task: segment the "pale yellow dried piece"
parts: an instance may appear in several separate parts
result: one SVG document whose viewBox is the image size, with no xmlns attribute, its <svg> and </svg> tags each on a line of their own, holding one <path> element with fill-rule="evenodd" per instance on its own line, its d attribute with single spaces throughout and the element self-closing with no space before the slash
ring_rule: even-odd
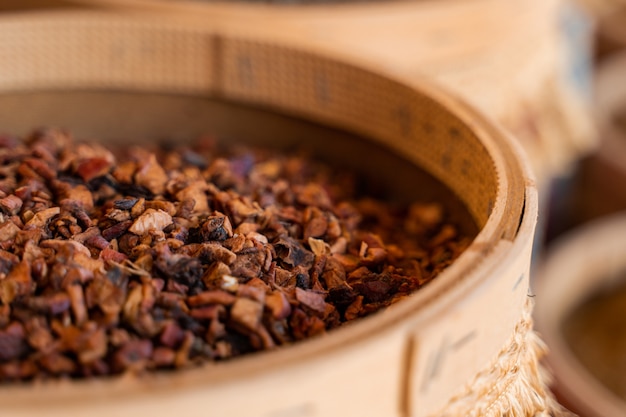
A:
<svg viewBox="0 0 626 417">
<path fill-rule="evenodd" d="M 154 154 L 149 154 L 147 161 L 135 174 L 134 178 L 137 185 L 140 185 L 146 188 L 156 195 L 160 195 L 164 193 L 166 184 L 168 180 L 168 177 L 165 171 L 158 162 Z"/>
<path fill-rule="evenodd" d="M 114 220 L 118 222 L 122 222 L 130 219 L 131 215 L 129 211 L 125 210 L 115 209 L 111 209 L 106 215 L 107 218 Z"/>
<path fill-rule="evenodd" d="M 308 242 L 312 252 L 317 256 L 327 255 L 331 253 L 331 249 L 329 245 L 324 240 L 315 238 L 309 237 Z"/>
<path fill-rule="evenodd" d="M 237 278 L 230 275 L 223 275 L 221 279 L 222 279 L 221 288 L 226 291 L 233 293 L 236 293 L 238 288 L 239 288 L 239 282 Z"/>
<path fill-rule="evenodd" d="M 262 244 L 268 244 L 268 240 L 266 236 L 260 233 L 256 232 L 251 232 L 246 235 L 246 238 L 254 240 Z"/>
<path fill-rule="evenodd" d="M 337 239 L 333 244 L 330 249 L 331 254 L 345 254 L 347 250 L 348 240 L 344 237 L 342 236 Z"/>
<path fill-rule="evenodd" d="M 172 216 L 162 210 L 147 209 L 144 213 L 140 215 L 130 227 L 129 231 L 137 235 L 143 235 L 151 231 L 161 231 L 166 227 L 172 223 Z"/>
<path fill-rule="evenodd" d="M 41 228 L 45 226 L 50 219 L 60 213 L 60 207 L 53 207 L 41 211 L 36 213 L 26 224 L 27 227 L 36 227 Z"/>
</svg>

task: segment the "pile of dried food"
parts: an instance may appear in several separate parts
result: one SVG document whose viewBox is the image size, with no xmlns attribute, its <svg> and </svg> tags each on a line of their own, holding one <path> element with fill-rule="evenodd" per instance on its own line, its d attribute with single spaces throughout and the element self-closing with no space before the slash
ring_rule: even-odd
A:
<svg viewBox="0 0 626 417">
<path fill-rule="evenodd" d="M 394 303 L 422 286 L 450 264 L 469 243 L 447 220 L 441 206 L 431 203 L 415 203 L 403 208 L 356 193 L 358 178 L 328 167 L 300 153 L 288 154 L 271 150 L 234 147 L 226 149 L 207 137 L 185 146 L 108 149 L 99 144 L 74 141 L 68 133 L 54 129 L 36 131 L 26 139 L 0 135 L 0 382 L 60 376 L 84 377 L 144 370 L 181 368 L 287 344 L 317 335 Z"/>
</svg>

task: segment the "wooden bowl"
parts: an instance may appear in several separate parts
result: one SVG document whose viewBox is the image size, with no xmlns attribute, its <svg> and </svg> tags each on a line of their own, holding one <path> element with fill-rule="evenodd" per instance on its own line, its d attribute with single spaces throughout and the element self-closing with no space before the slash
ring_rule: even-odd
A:
<svg viewBox="0 0 626 417">
<path fill-rule="evenodd" d="M 569 232 L 553 243 L 535 274 L 533 287 L 536 294 L 536 304 L 535 313 L 536 327 L 551 351 L 545 360 L 555 376 L 554 388 L 562 402 L 583 417 L 615 417 L 624 415 L 626 408 L 626 402 L 615 395 L 599 381 L 574 353 L 573 349 L 564 333 L 563 326 L 573 310 L 583 303 L 598 291 L 616 286 L 620 281 L 623 286 L 626 275 L 626 216 L 623 212 L 592 221 Z"/>
<path fill-rule="evenodd" d="M 526 162 L 513 140 L 465 102 L 422 79 L 391 76 L 378 66 L 357 66 L 311 48 L 305 49 L 247 30 L 178 19 L 167 21 L 111 13 L 70 12 L 0 17 L 0 95 L 0 127 L 19 134 L 41 125 L 62 125 L 81 135 L 111 141 L 132 137 L 136 142 L 166 135 L 183 141 L 207 130 L 226 138 L 244 137 L 278 146 L 299 142 L 332 159 L 361 168 L 390 185 L 394 194 L 438 198 L 476 234 L 470 247 L 431 284 L 388 309 L 324 336 L 279 349 L 187 371 L 82 381 L 56 381 L 0 387 L 2 416 L 111 416 L 187 414 L 285 416 L 426 416 L 441 410 L 487 372 L 513 342 L 524 349 L 528 327 L 526 318 L 529 269 L 537 211 L 537 193 Z M 507 379 L 519 374 L 508 369 Z M 530 408 L 542 399 L 536 394 Z"/>
</svg>

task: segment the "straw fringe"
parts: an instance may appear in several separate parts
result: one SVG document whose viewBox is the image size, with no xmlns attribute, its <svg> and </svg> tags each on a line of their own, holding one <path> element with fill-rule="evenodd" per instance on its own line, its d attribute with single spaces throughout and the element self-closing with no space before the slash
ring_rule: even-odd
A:
<svg viewBox="0 0 626 417">
<path fill-rule="evenodd" d="M 528 298 L 522 317 L 517 325 L 514 334 L 505 347 L 491 363 L 471 381 L 441 410 L 431 416 L 452 417 L 460 416 L 469 417 L 569 417 L 574 415 L 560 406 L 546 386 L 550 380 L 548 373 L 540 364 L 540 360 L 547 352 L 546 346 L 533 330 L 532 311 L 533 305 L 532 299 Z"/>
</svg>

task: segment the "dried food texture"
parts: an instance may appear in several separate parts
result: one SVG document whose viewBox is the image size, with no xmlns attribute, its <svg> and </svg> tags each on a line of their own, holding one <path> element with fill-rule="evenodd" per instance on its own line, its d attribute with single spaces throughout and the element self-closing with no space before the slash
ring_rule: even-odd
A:
<svg viewBox="0 0 626 417">
<path fill-rule="evenodd" d="M 411 295 L 454 261 L 469 243 L 435 203 L 415 203 L 403 208 L 369 197 L 356 195 L 356 176 L 328 167 L 303 154 L 237 147 L 223 150 L 213 138 L 204 137 L 190 145 L 147 148 L 108 149 L 100 144 L 76 141 L 65 131 L 43 128 L 23 138 L 0 135 L 0 382 L 65 377 L 81 378 L 130 372 L 184 368 L 290 344 L 331 331 L 342 324 L 373 313 Z"/>
</svg>

